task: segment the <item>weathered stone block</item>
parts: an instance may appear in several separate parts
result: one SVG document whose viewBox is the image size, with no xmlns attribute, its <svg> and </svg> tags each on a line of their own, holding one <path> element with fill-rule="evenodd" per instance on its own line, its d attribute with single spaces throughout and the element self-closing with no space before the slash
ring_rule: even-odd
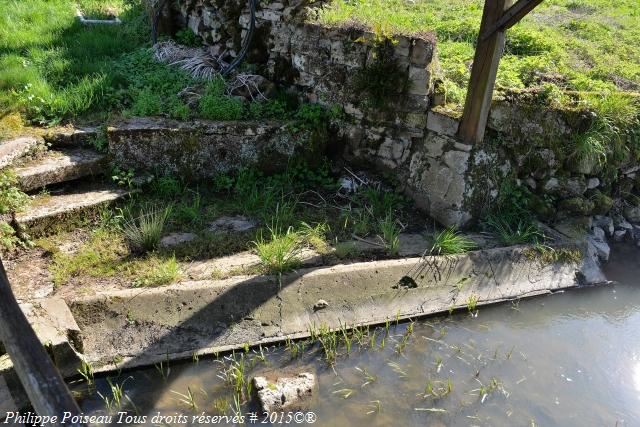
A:
<svg viewBox="0 0 640 427">
<path fill-rule="evenodd" d="M 433 54 L 434 47 L 433 43 L 429 42 L 425 40 L 418 39 L 414 39 L 412 44 L 413 44 L 411 51 L 411 63 L 419 65 L 425 65 L 431 62 Z"/>
<path fill-rule="evenodd" d="M 459 124 L 458 120 L 450 116 L 439 113 L 433 111 L 429 111 L 427 121 L 427 129 L 442 135 L 453 136 L 457 133 Z"/>
<path fill-rule="evenodd" d="M 187 179 L 205 179 L 224 173 L 232 172 L 244 167 L 255 166 L 267 172 L 282 170 L 293 157 L 313 159 L 318 157 L 323 150 L 324 141 L 310 142 L 310 134 L 306 131 L 292 133 L 284 123 L 274 122 L 224 122 L 204 121 L 182 122 L 152 118 L 129 119 L 107 129 L 110 151 L 114 156 L 114 162 L 122 168 L 176 174 Z"/>
</svg>

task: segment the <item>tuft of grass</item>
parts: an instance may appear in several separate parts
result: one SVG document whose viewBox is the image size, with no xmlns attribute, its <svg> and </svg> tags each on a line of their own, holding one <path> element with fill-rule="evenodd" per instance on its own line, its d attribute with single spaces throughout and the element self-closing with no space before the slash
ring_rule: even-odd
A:
<svg viewBox="0 0 640 427">
<path fill-rule="evenodd" d="M 487 227 L 498 235 L 498 237 L 503 244 L 508 245 L 531 244 L 538 244 L 544 240 L 544 236 L 532 222 L 526 219 L 519 219 L 515 220 L 494 215 L 487 217 L 486 223 Z"/>
<path fill-rule="evenodd" d="M 342 259 L 354 258 L 359 255 L 359 251 L 356 245 L 352 242 L 340 242 L 335 245 L 335 249 L 334 254 L 337 258 Z"/>
<path fill-rule="evenodd" d="M 386 216 L 378 224 L 378 228 L 386 250 L 392 255 L 397 255 L 399 250 L 400 242 L 399 236 L 400 234 L 400 228 L 395 218 L 391 212 L 388 212 Z"/>
<path fill-rule="evenodd" d="M 300 262 L 298 255 L 300 251 L 300 234 L 294 231 L 292 227 L 288 228 L 283 232 L 277 224 L 268 228 L 269 234 L 269 239 L 265 240 L 261 232 L 258 238 L 254 243 L 256 250 L 267 273 L 274 274 L 279 274 L 290 270 L 298 266 Z"/>
<path fill-rule="evenodd" d="M 165 228 L 166 223 L 172 211 L 172 206 L 164 208 L 150 208 L 142 209 L 140 215 L 136 218 L 124 222 L 122 226 L 122 231 L 132 249 L 143 251 L 150 251 L 157 248 Z"/>
<path fill-rule="evenodd" d="M 451 226 L 433 236 L 433 243 L 429 254 L 436 255 L 443 255 L 464 253 L 474 249 L 478 246 L 474 242 L 460 233 L 455 226 Z"/>
<path fill-rule="evenodd" d="M 325 223 L 318 223 L 314 227 L 302 221 L 299 233 L 304 242 L 309 245 L 319 253 L 324 254 L 329 251 L 329 245 L 326 239 L 326 235 L 329 231 L 329 226 Z"/>
</svg>

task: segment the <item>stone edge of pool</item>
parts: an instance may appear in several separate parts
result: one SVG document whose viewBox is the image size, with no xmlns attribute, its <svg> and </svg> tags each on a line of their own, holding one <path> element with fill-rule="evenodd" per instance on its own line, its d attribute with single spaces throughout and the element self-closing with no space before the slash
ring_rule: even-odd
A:
<svg viewBox="0 0 640 427">
<path fill-rule="evenodd" d="M 45 330 L 56 339 L 49 339 L 49 349 L 63 374 L 68 377 L 75 375 L 83 359 L 93 365 L 95 372 L 135 368 L 162 362 L 234 350 L 246 346 L 264 345 L 309 336 L 311 329 L 323 326 L 334 328 L 379 324 L 400 319 L 418 318 L 467 307 L 470 301 L 478 306 L 548 293 L 581 285 L 598 284 L 606 281 L 597 263 L 593 247 L 581 244 L 583 259 L 579 262 L 545 262 L 529 245 L 473 251 L 465 254 L 364 262 L 298 270 L 281 276 L 242 276 L 221 280 L 184 281 L 167 287 L 117 290 L 64 302 L 53 297 L 36 304 L 36 329 Z M 19 407 L 25 401 L 6 354 L 0 358 L 0 373 L 7 385 L 0 382 L 0 397 L 10 389 Z"/>
</svg>

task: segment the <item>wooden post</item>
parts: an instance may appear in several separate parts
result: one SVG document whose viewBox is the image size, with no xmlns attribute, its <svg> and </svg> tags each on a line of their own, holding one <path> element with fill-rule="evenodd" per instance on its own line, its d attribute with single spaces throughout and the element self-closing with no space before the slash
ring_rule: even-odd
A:
<svg viewBox="0 0 640 427">
<path fill-rule="evenodd" d="M 489 37 L 485 38 L 485 34 L 490 34 L 506 9 L 511 5 L 512 0 L 485 0 L 481 24 L 464 108 L 463 116 L 458 129 L 458 137 L 468 144 L 474 144 L 482 142 L 488 118 L 498 65 L 504 48 L 505 37 L 502 29 L 493 32 Z"/>
<path fill-rule="evenodd" d="M 79 427 L 85 424 L 68 422 L 62 423 L 62 417 L 65 413 L 69 413 L 73 416 L 80 415 L 80 410 L 60 374 L 33 330 L 19 306 L 13 294 L 1 258 L 0 260 L 0 337 L 34 409 L 41 416 L 58 416 L 57 422 L 50 425 Z"/>
</svg>

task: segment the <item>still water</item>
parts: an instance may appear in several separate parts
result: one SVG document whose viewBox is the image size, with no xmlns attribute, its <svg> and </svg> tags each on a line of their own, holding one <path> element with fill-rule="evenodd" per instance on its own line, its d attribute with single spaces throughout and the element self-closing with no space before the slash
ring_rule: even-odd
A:
<svg viewBox="0 0 640 427">
<path fill-rule="evenodd" d="M 159 412 L 164 415 L 184 414 L 190 416 L 187 423 L 166 422 L 161 425 L 199 425 L 191 422 L 191 414 L 233 413 L 239 409 L 245 414 L 258 410 L 253 401 L 234 402 L 234 387 L 227 380 L 235 374 L 250 378 L 259 373 L 310 371 L 317 376 L 318 385 L 314 396 L 306 403 L 304 410 L 313 412 L 318 426 L 640 426 L 640 252 L 637 248 L 620 247 L 615 249 L 606 271 L 608 278 L 621 283 L 601 287 L 580 289 L 548 296 L 482 308 L 475 314 L 463 312 L 408 324 L 391 324 L 353 338 L 348 352 L 344 341 L 338 346 L 336 362 L 329 365 L 319 345 L 308 344 L 305 348 L 267 348 L 234 358 L 204 359 L 159 366 L 113 376 L 109 381 L 124 391 L 119 403 L 113 400 L 113 391 L 106 378 L 97 379 L 95 390 L 87 391 L 87 384 L 75 384 L 75 390 L 85 395 L 81 403 L 84 414 L 104 414 L 122 411 L 151 417 Z M 243 374 L 233 370 L 242 359 L 245 363 Z"/>
</svg>

